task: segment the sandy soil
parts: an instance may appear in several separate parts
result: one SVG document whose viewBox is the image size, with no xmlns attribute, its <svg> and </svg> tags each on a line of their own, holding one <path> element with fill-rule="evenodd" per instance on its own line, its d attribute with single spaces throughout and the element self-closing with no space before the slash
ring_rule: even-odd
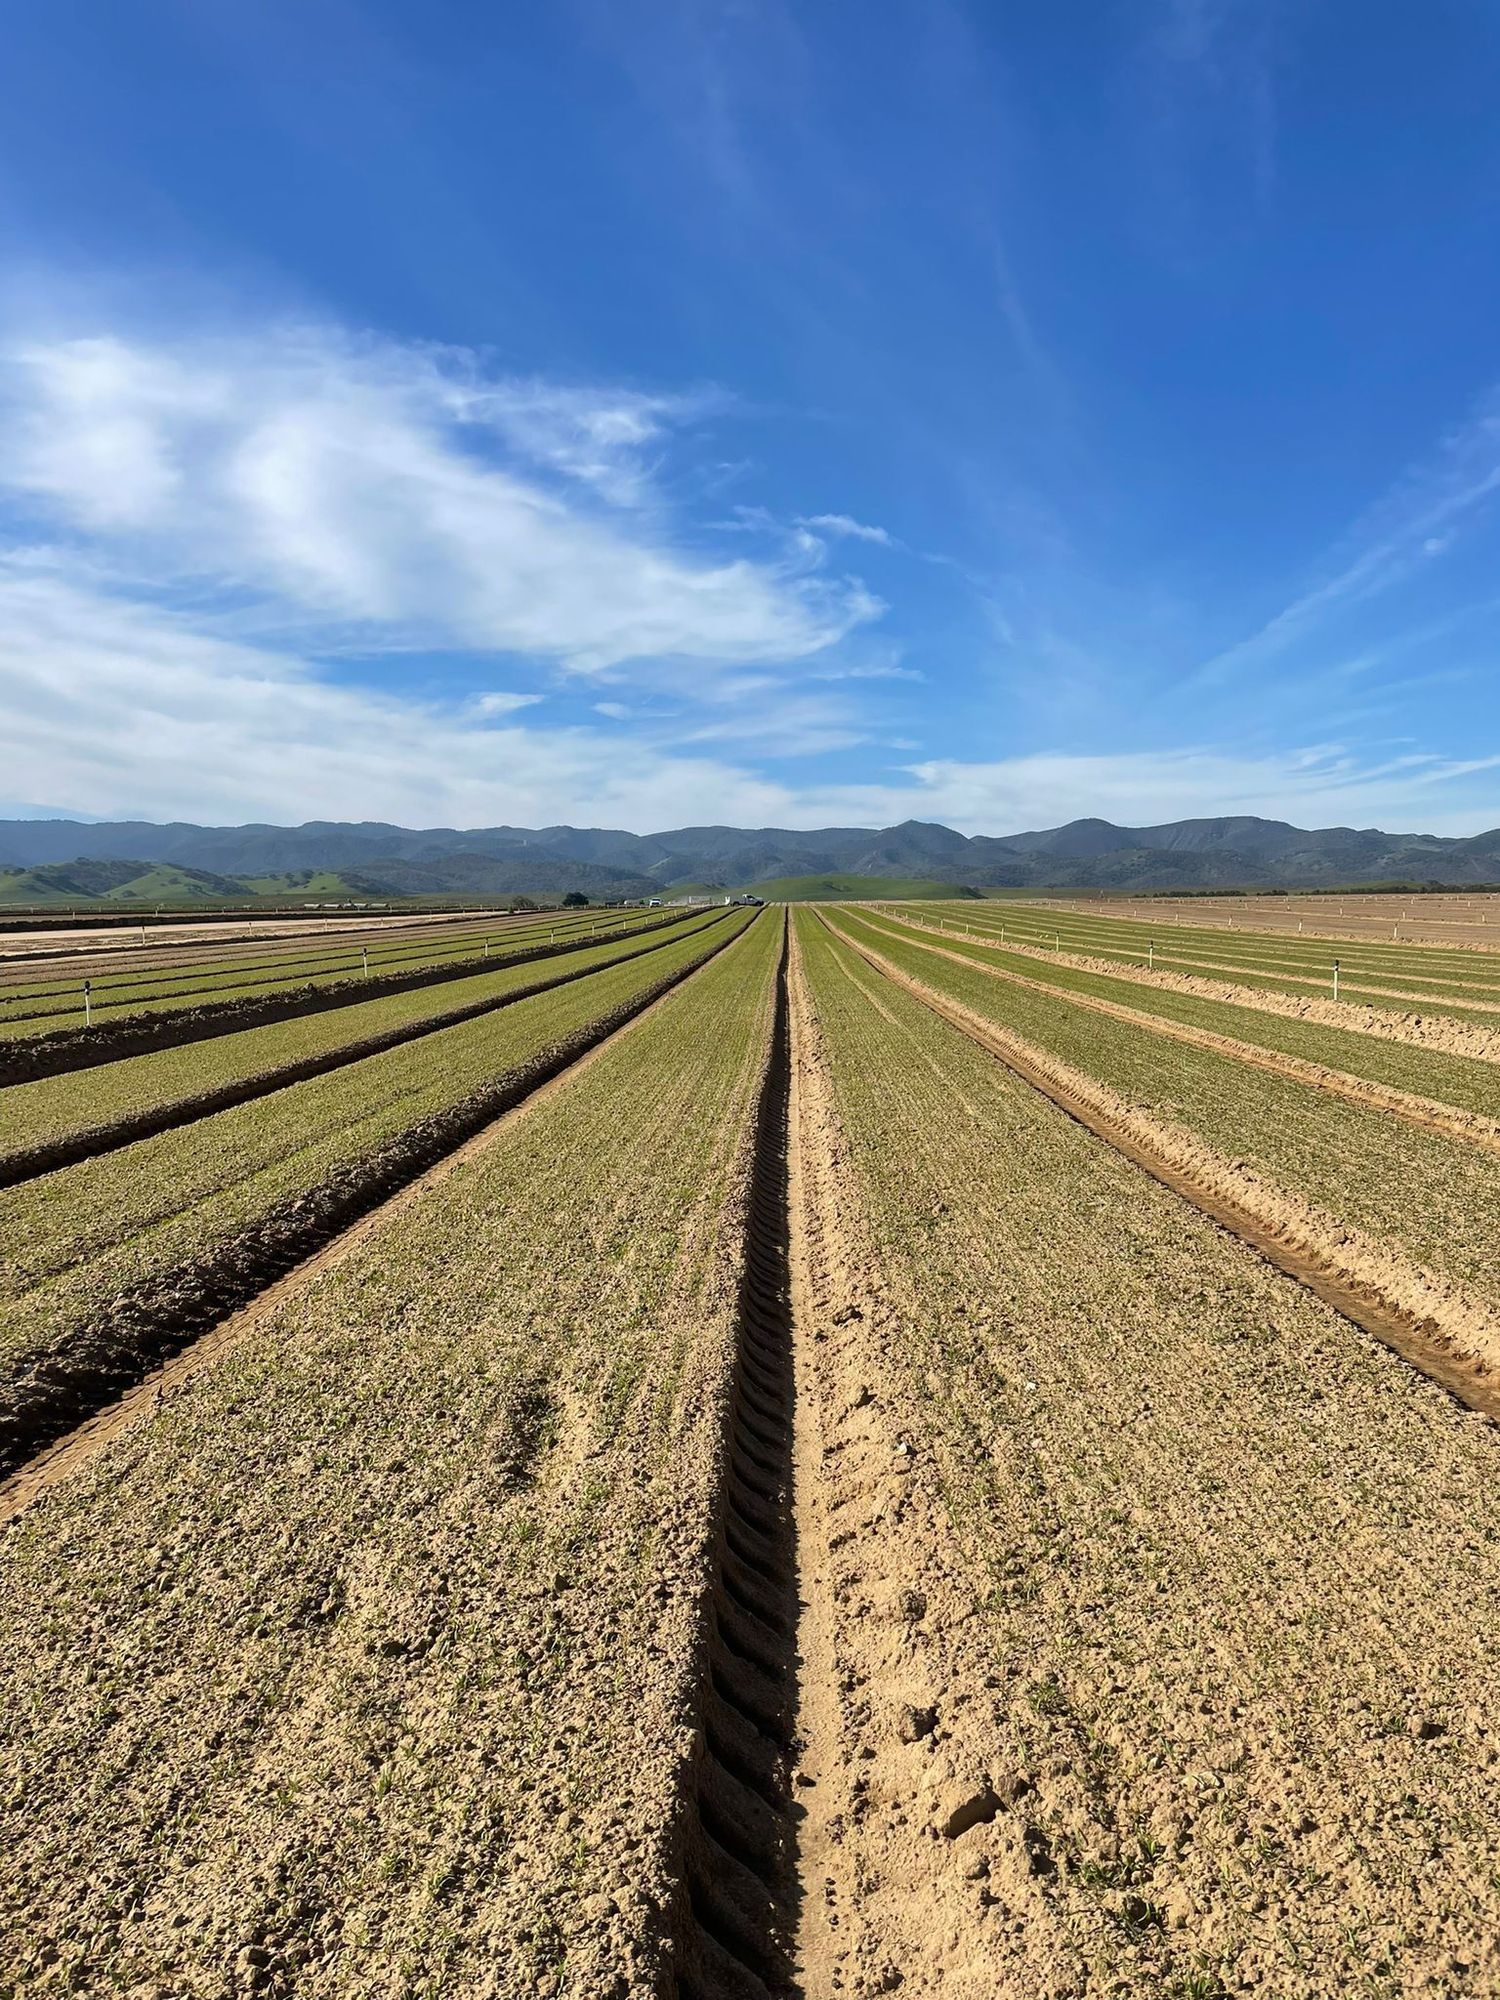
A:
<svg viewBox="0 0 1500 2000">
<path fill-rule="evenodd" d="M 817 1024 L 799 967 L 794 972 L 793 1200 L 796 1322 L 798 1559 L 802 1602 L 796 1796 L 801 1809 L 799 1974 L 807 2000 L 893 1992 L 978 2000 L 1012 1990 L 1005 1927 L 988 1920 L 1002 1904 L 1045 1933 L 1049 1916 L 1024 1854 L 994 1824 L 1016 1804 L 1018 1780 L 996 1757 L 1004 1711 L 982 1618 L 984 1581 L 954 1529 L 922 1415 L 892 1358 L 897 1331 L 882 1267 L 858 1213 Z"/>
</svg>

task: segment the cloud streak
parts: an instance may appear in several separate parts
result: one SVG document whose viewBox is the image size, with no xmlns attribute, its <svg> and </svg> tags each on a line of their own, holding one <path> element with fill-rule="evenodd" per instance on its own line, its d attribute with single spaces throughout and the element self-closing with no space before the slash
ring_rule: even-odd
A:
<svg viewBox="0 0 1500 2000">
<path fill-rule="evenodd" d="M 473 355 L 360 340 L 324 330 L 282 330 L 259 339 L 143 344 L 104 337 L 13 346 L 0 377 L 0 485 L 77 541 L 180 589 L 220 588 L 311 647 L 357 644 L 368 651 L 424 647 L 521 654 L 589 674 L 643 659 L 688 659 L 719 666 L 796 661 L 824 652 L 883 608 L 856 579 L 816 579 L 788 563 L 713 560 L 675 542 L 655 513 L 639 507 L 649 475 L 642 456 L 703 400 L 640 397 L 486 378 Z"/>
<path fill-rule="evenodd" d="M 1500 391 L 1491 390 L 1471 417 L 1443 440 L 1433 458 L 1409 470 L 1385 496 L 1356 521 L 1323 565 L 1327 574 L 1296 597 L 1250 637 L 1216 655 L 1197 670 L 1190 683 L 1197 688 L 1219 684 L 1286 651 L 1318 631 L 1336 615 L 1406 581 L 1426 565 L 1446 555 L 1500 488 Z"/>
</svg>

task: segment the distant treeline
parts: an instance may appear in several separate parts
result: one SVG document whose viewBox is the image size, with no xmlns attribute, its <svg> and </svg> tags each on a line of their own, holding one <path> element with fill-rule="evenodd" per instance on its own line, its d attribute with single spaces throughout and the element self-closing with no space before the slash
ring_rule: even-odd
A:
<svg viewBox="0 0 1500 2000">
<path fill-rule="evenodd" d="M 1436 894 L 1480 895 L 1500 893 L 1500 883 L 1447 883 L 1436 881 L 1389 880 L 1353 884 L 1343 887 L 1312 887 L 1296 890 L 1279 886 L 1227 888 L 1166 889 L 1151 890 L 1132 896 L 1130 900 L 1203 898 L 1210 899 L 1306 896 L 1343 897 L 1399 894 L 1412 896 Z"/>
</svg>

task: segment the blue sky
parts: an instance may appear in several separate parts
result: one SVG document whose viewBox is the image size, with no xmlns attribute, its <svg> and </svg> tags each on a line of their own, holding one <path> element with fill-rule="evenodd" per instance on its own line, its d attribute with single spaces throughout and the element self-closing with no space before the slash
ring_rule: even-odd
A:
<svg viewBox="0 0 1500 2000">
<path fill-rule="evenodd" d="M 1459 833 L 1500 824 L 1500 15 L 1465 0 L 1415 8 L 1334 0 L 1055 0 L 1045 6 L 837 0 L 557 0 L 535 9 L 435 0 L 53 0 L 7 20 L 0 123 L 0 804 L 218 821 L 385 817 L 415 824 L 879 824 L 913 816 L 998 833 L 1094 813 L 1131 823 L 1224 812 Z"/>
</svg>

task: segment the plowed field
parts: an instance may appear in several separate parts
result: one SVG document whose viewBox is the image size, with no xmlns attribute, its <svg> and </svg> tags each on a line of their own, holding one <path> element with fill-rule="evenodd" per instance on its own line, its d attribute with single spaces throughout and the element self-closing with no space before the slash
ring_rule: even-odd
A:
<svg viewBox="0 0 1500 2000">
<path fill-rule="evenodd" d="M 1320 1013 L 1297 940 L 1240 937 L 1193 971 L 1131 962 L 1120 918 L 949 907 L 946 932 L 913 907 L 709 913 L 251 1025 L 0 1089 L 0 1685 L 0 2000 L 83 1993 L 304 2000 L 836 2000 L 896 1992 L 955 2000 L 1387 2000 L 1500 1992 L 1500 1068 L 1483 1041 L 1495 962 L 1481 952 L 1359 951 L 1358 982 L 1396 987 Z M 395 938 L 431 973 L 462 936 Z M 225 982 L 283 974 L 222 952 Z"/>
</svg>

